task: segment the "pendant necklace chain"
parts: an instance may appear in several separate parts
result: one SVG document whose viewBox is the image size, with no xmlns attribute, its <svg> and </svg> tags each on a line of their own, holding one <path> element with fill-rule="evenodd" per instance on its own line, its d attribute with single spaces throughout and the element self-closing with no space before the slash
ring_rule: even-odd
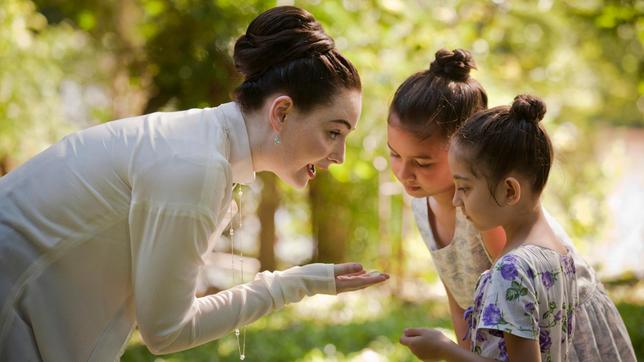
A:
<svg viewBox="0 0 644 362">
<path fill-rule="evenodd" d="M 231 218 L 231 224 L 229 232 L 231 243 L 231 267 L 234 285 L 239 285 L 244 283 L 244 259 L 242 247 L 239 248 L 239 278 L 236 278 L 235 256 L 235 241 L 234 214 Z M 240 328 L 235 328 L 234 332 L 237 340 L 237 344 L 240 360 L 245 360 L 246 334 L 246 328 L 242 327 L 240 332 Z M 237 188 L 239 203 L 239 217 L 238 230 L 241 229 L 243 217 L 242 210 L 242 199 L 243 193 L 241 185 L 236 185 L 233 189 L 233 199 L 234 197 L 234 189 Z"/>
</svg>

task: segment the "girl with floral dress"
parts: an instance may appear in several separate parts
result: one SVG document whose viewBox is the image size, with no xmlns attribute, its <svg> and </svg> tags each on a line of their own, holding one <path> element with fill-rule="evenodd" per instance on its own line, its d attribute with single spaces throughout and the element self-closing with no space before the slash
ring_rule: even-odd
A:
<svg viewBox="0 0 644 362">
<path fill-rule="evenodd" d="M 545 113 L 545 104 L 536 97 L 523 95 L 516 97 L 512 107 L 502 106 L 478 113 L 468 120 L 455 134 L 450 143 L 448 160 L 456 187 L 453 202 L 479 230 L 489 230 L 502 225 L 508 239 L 495 264 L 480 276 L 474 295 L 474 305 L 466 310 L 467 336 L 471 343 L 471 351 L 464 350 L 436 330 L 406 330 L 401 342 L 412 347 L 422 345 L 422 350 L 411 350 L 423 358 L 440 358 L 452 361 L 473 360 L 567 361 L 574 331 L 574 311 L 578 303 L 578 294 L 574 262 L 568 250 L 555 233 L 544 216 L 540 203 L 540 195 L 546 183 L 553 157 L 551 142 L 539 122 Z"/>
<path fill-rule="evenodd" d="M 428 69 L 412 75 L 398 88 L 391 104 L 387 130 L 388 147 L 390 151 L 392 171 L 412 198 L 411 205 L 420 234 L 427 247 L 447 293 L 450 312 L 459 344 L 468 351 L 471 347 L 469 340 L 463 340 L 468 328 L 463 311 L 473 304 L 475 287 L 480 274 L 492 267 L 506 241 L 502 227 L 480 232 L 452 202 L 455 192 L 454 184 L 447 160 L 450 136 L 473 114 L 487 108 L 487 95 L 483 87 L 469 73 L 476 65 L 469 52 L 463 49 L 447 50 L 441 48 Z M 610 299 L 592 267 L 576 251 L 564 229 L 543 207 L 543 214 L 558 238 L 564 242 L 575 264 L 579 294 L 579 306 L 575 312 L 577 328 L 573 336 L 573 348 L 570 352 L 569 361 L 636 361 L 634 350 L 624 323 L 614 304 Z M 411 345 L 412 352 L 421 346 Z"/>
</svg>

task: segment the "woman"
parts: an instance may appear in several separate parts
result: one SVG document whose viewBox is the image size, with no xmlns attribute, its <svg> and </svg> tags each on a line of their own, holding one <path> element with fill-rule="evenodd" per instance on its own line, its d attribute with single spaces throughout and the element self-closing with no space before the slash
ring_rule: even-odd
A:
<svg viewBox="0 0 644 362">
<path fill-rule="evenodd" d="M 362 288 L 386 280 L 387 274 L 365 274 L 359 264 L 313 264 L 272 273 L 261 272 L 254 281 L 213 295 L 195 298 L 196 278 L 203 258 L 213 247 L 208 241 L 230 209 L 232 184 L 252 182 L 255 172 L 270 171 L 295 187 L 304 187 L 318 169 L 343 161 L 346 136 L 356 127 L 361 105 L 361 83 L 356 69 L 335 48 L 332 40 L 308 12 L 294 7 L 277 7 L 258 16 L 236 42 L 233 60 L 246 79 L 235 92 L 235 101 L 218 107 L 167 113 L 156 113 L 111 122 L 72 134 L 0 179 L 0 361 L 50 360 L 55 361 L 89 360 L 104 361 L 117 359 L 136 324 L 148 349 L 157 354 L 183 350 L 211 341 L 284 305 L 317 293 L 333 294 Z"/>
</svg>

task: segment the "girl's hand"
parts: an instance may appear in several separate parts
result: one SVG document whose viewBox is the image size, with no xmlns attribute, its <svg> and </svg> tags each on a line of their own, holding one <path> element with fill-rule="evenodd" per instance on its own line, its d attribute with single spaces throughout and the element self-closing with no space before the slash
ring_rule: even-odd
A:
<svg viewBox="0 0 644 362">
<path fill-rule="evenodd" d="M 334 264 L 336 288 L 337 293 L 357 290 L 362 289 L 389 279 L 389 275 L 388 274 L 375 271 L 367 273 L 360 264 L 352 263 Z"/>
<path fill-rule="evenodd" d="M 458 347 L 455 343 L 448 338 L 441 332 L 435 329 L 421 328 L 408 328 L 404 330 L 404 334 L 400 339 L 400 343 L 408 347 L 412 353 L 422 360 L 425 361 L 439 360 L 444 359 L 446 349 L 451 348 L 452 345 Z"/>
</svg>

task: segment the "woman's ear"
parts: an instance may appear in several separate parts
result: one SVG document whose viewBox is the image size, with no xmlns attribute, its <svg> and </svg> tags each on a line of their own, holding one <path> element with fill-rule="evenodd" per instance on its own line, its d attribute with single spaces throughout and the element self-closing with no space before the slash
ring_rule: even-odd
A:
<svg viewBox="0 0 644 362">
<path fill-rule="evenodd" d="M 516 205 L 520 201 L 521 197 L 521 186 L 518 180 L 514 177 L 507 177 L 499 184 L 500 190 L 498 190 L 501 197 L 500 200 L 502 205 L 511 206 Z"/>
<path fill-rule="evenodd" d="M 283 126 L 287 116 L 293 109 L 293 102 L 292 98 L 286 95 L 280 95 L 273 100 L 270 106 L 269 111 L 269 121 L 273 129 L 276 133 L 280 132 Z"/>
</svg>

